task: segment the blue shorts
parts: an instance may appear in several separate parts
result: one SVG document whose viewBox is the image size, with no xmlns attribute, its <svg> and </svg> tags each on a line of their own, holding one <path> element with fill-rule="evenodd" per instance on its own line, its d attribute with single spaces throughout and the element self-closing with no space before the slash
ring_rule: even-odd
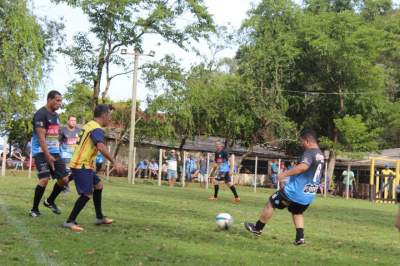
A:
<svg viewBox="0 0 400 266">
<path fill-rule="evenodd" d="M 168 180 L 175 179 L 177 178 L 177 171 L 173 170 L 168 170 L 167 173 Z"/>
<path fill-rule="evenodd" d="M 89 194 L 93 193 L 94 186 L 98 184 L 101 180 L 92 169 L 77 169 L 71 168 L 72 175 L 78 194 Z"/>
</svg>

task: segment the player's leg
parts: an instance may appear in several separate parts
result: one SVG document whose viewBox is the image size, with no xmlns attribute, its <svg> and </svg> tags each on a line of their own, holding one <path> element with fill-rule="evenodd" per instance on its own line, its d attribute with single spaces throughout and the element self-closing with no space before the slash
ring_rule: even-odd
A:
<svg viewBox="0 0 400 266">
<path fill-rule="evenodd" d="M 219 191 L 219 184 L 221 180 L 221 177 L 219 173 L 212 181 L 212 182 L 214 186 L 214 195 L 209 197 L 208 200 L 217 200 Z"/>
<path fill-rule="evenodd" d="M 103 184 L 100 179 L 97 175 L 94 175 L 94 182 L 93 201 L 94 205 L 96 214 L 96 220 L 95 224 L 97 225 L 108 224 L 112 224 L 113 220 L 103 215 L 102 208 L 102 198 Z"/>
<path fill-rule="evenodd" d="M 71 171 L 69 165 L 71 159 L 69 158 L 63 158 L 63 160 L 65 164 L 66 171 L 68 174 L 68 180 L 67 184 L 64 185 L 63 192 L 65 193 L 70 192 L 70 191 L 69 183 L 72 179 Z"/>
<path fill-rule="evenodd" d="M 64 190 L 64 186 L 69 183 L 69 173 L 66 169 L 66 166 L 64 161 L 61 157 L 57 155 L 52 155 L 57 159 L 54 163 L 54 170 L 51 170 L 52 177 L 57 180 L 50 195 L 44 202 L 44 206 L 47 207 L 52 210 L 53 213 L 57 214 L 61 214 L 61 211 L 55 203 L 55 201 L 59 194 Z"/>
<path fill-rule="evenodd" d="M 234 196 L 234 201 L 235 203 L 239 203 L 240 201 L 240 199 L 236 190 L 236 188 L 233 183 L 232 177 L 228 174 L 230 173 L 226 173 L 224 177 L 225 179 L 225 183 L 230 189 Z"/>
<path fill-rule="evenodd" d="M 257 236 L 261 235 L 262 231 L 263 230 L 265 226 L 272 217 L 275 209 L 283 209 L 289 206 L 290 202 L 286 196 L 282 191 L 276 191 L 269 199 L 267 203 L 264 207 L 259 218 L 255 224 L 249 222 L 245 222 L 244 225 L 246 229 L 252 233 Z"/>
<path fill-rule="evenodd" d="M 289 212 L 293 213 L 292 214 L 292 219 L 296 230 L 296 234 L 295 238 L 294 245 L 301 245 L 305 243 L 304 236 L 304 217 L 303 212 L 307 209 L 309 205 L 303 205 L 292 202 L 288 208 Z"/>
<path fill-rule="evenodd" d="M 266 205 L 264 207 L 259 218 L 256 222 L 255 224 L 249 222 L 245 222 L 244 225 L 246 229 L 252 233 L 257 236 L 261 235 L 262 232 L 264 228 L 267 223 L 272 217 L 274 212 L 274 207 L 273 205 L 269 200 Z"/>
<path fill-rule="evenodd" d="M 64 222 L 63 226 L 72 230 L 73 231 L 77 232 L 84 231 L 82 227 L 78 225 L 76 221 L 77 217 L 82 210 L 90 199 L 93 193 L 94 176 L 92 171 L 88 169 L 72 169 L 72 173 L 74 178 L 75 185 L 79 196 L 75 203 L 73 208 L 66 222 Z"/>
<path fill-rule="evenodd" d="M 36 187 L 35 188 L 32 208 L 29 212 L 29 216 L 33 217 L 37 217 L 41 215 L 40 211 L 39 210 L 39 205 L 44 193 L 48 183 L 51 174 L 50 172 L 50 168 L 46 160 L 45 159 L 43 154 L 38 154 L 35 158 L 35 163 L 37 171 L 38 179 L 39 179 Z"/>
</svg>

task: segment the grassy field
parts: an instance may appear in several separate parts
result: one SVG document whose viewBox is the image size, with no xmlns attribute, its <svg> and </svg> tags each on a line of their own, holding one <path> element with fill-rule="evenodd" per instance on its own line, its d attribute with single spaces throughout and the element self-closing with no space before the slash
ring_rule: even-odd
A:
<svg viewBox="0 0 400 266">
<path fill-rule="evenodd" d="M 72 193 L 62 194 L 56 202 L 64 212 L 58 217 L 42 206 L 42 217 L 34 220 L 26 215 L 31 205 L 36 178 L 29 179 L 25 176 L 8 176 L 0 179 L 0 265 L 399 265 L 400 251 L 400 235 L 393 227 L 395 214 L 397 207 L 393 205 L 381 205 L 359 200 L 346 201 L 340 198 L 319 199 L 306 211 L 306 245 L 298 247 L 292 245 L 294 231 L 288 211 L 277 211 L 261 237 L 255 238 L 243 229 L 243 220 L 256 220 L 265 201 L 272 191 L 262 189 L 254 194 L 250 188 L 238 187 L 242 202 L 239 206 L 231 203 L 231 192 L 225 188 L 221 191 L 219 202 L 208 202 L 207 198 L 212 192 L 211 188 L 207 191 L 194 185 L 188 188 L 171 188 L 150 183 L 142 183 L 135 185 L 128 185 L 125 179 L 116 178 L 105 182 L 103 201 L 105 214 L 117 221 L 112 226 L 94 226 L 94 208 L 90 201 L 78 218 L 79 223 L 85 226 L 84 233 L 74 233 L 60 226 L 69 213 L 76 198 L 75 188 L 72 184 Z M 235 218 L 234 226 L 228 231 L 217 230 L 214 221 L 215 214 L 226 211 Z"/>
</svg>

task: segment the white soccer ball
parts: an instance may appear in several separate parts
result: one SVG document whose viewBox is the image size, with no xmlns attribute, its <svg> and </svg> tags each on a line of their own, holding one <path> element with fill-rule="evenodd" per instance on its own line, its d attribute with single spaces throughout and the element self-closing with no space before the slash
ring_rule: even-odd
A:
<svg viewBox="0 0 400 266">
<path fill-rule="evenodd" d="M 218 228 L 227 230 L 228 229 L 232 226 L 233 222 L 233 219 L 231 215 L 227 213 L 221 213 L 217 215 L 215 219 Z"/>
</svg>

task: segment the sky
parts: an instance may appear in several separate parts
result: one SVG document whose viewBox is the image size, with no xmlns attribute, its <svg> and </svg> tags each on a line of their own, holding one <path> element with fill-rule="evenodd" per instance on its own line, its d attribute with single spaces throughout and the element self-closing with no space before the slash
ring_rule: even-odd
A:
<svg viewBox="0 0 400 266">
<path fill-rule="evenodd" d="M 41 17 L 46 16 L 50 19 L 58 20 L 62 17 L 65 25 L 66 44 L 72 44 L 72 38 L 75 33 L 82 31 L 88 31 L 89 27 L 89 23 L 85 15 L 80 10 L 69 7 L 63 4 L 59 5 L 52 4 L 50 0 L 32 0 L 30 7 L 36 15 Z M 247 12 L 253 4 L 257 4 L 261 0 L 205 0 L 206 5 L 216 24 L 219 25 L 227 25 L 232 30 L 238 29 L 241 25 L 242 21 L 247 17 Z M 54 65 L 53 71 L 49 74 L 47 79 L 40 91 L 39 100 L 36 105 L 39 106 L 44 105 L 47 92 L 53 89 L 59 90 L 61 93 L 65 92 L 66 88 L 74 78 L 78 78 L 74 73 L 74 69 L 66 56 L 61 55 L 57 55 Z M 162 41 L 151 36 L 145 36 L 144 42 L 145 54 L 152 50 L 156 52 L 154 59 L 160 59 L 167 54 L 173 54 L 178 59 L 180 59 L 185 66 L 189 66 L 194 63 L 200 61 L 200 58 L 186 52 L 174 45 Z M 111 84 L 109 96 L 114 100 L 121 100 L 131 98 L 132 76 L 131 75 L 120 76 L 114 79 Z M 139 79 L 137 95 L 139 99 L 144 100 L 148 94 L 153 94 L 144 85 L 144 83 Z M 225 50 L 218 55 L 220 57 L 230 57 L 234 56 L 237 47 L 233 46 Z M 206 53 L 207 46 L 203 43 L 199 43 L 199 48 L 202 52 Z M 139 65 L 149 61 L 150 59 L 142 56 L 139 61 Z"/>
<path fill-rule="evenodd" d="M 66 44 L 72 44 L 72 37 L 78 32 L 87 32 L 89 28 L 89 23 L 85 15 L 80 10 L 69 7 L 64 4 L 57 5 L 52 4 L 50 0 L 31 0 L 30 6 L 34 13 L 40 17 L 47 16 L 48 18 L 57 20 L 63 18 L 65 26 Z M 257 5 L 262 0 L 205 0 L 205 3 L 216 24 L 220 26 L 224 25 L 229 27 L 230 30 L 237 30 L 242 25 L 243 20 L 247 18 L 247 12 L 253 5 Z M 36 105 L 39 107 L 45 103 L 45 98 L 48 91 L 55 89 L 63 93 L 72 80 L 78 78 L 74 73 L 74 69 L 66 56 L 57 55 L 54 65 L 54 69 L 49 75 L 44 85 L 40 90 L 39 100 Z M 144 39 L 144 53 L 148 53 L 152 50 L 156 52 L 154 59 L 158 60 L 167 54 L 173 54 L 176 58 L 181 60 L 182 64 L 187 67 L 202 60 L 191 53 L 188 53 L 176 46 L 165 42 L 158 38 L 147 35 Z M 121 76 L 114 79 L 111 84 L 109 95 L 112 100 L 122 100 L 131 98 L 132 78 L 132 74 Z M 152 94 L 144 85 L 139 72 L 139 78 L 137 95 L 138 99 L 145 100 L 147 95 Z M 233 57 L 237 49 L 237 46 L 233 46 L 218 54 L 219 57 Z M 207 53 L 208 48 L 204 42 L 197 45 L 202 53 Z M 151 59 L 142 56 L 139 61 L 139 66 Z M 400 0 L 394 0 L 395 5 L 399 5 Z M 302 4 L 302 0 L 295 0 L 298 4 Z"/>
</svg>

